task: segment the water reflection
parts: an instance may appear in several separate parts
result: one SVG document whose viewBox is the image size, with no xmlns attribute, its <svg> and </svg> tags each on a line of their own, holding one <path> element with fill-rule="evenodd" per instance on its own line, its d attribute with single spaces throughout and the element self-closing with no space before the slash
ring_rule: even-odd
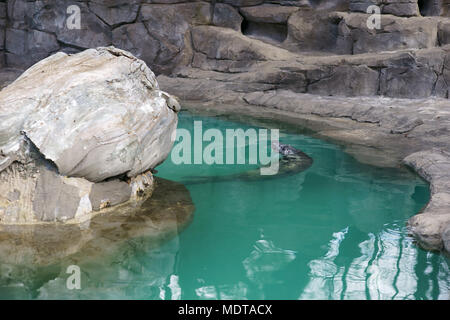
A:
<svg viewBox="0 0 450 320">
<path fill-rule="evenodd" d="M 262 239 L 255 242 L 254 249 L 247 258 L 243 261 L 243 265 L 246 271 L 247 276 L 249 280 L 257 284 L 262 290 L 263 284 L 277 282 L 277 280 L 272 277 L 272 274 L 280 270 L 286 265 L 296 258 L 296 252 L 292 250 L 286 250 L 276 247 L 273 242 L 269 240 Z"/>
<path fill-rule="evenodd" d="M 173 272 L 178 246 L 176 236 L 192 221 L 194 206 L 187 189 L 181 184 L 157 178 L 157 186 L 152 197 L 139 207 L 131 207 L 125 206 L 97 216 L 85 225 L 45 225 L 23 226 L 0 226 L 0 297 L 15 298 L 102 298 L 123 297 L 128 290 L 141 290 L 142 285 L 153 288 L 165 285 L 165 277 Z M 67 278 L 66 269 L 68 265 L 77 265 L 81 267 L 83 289 L 79 292 L 67 290 L 65 282 Z M 151 269 L 146 262 L 134 258 L 143 252 L 152 252 L 153 256 Z M 101 284 L 107 284 L 108 290 L 103 289 Z M 159 267 L 153 263 L 158 262 Z M 135 274 L 141 274 L 140 278 Z"/>
<path fill-rule="evenodd" d="M 386 229 L 375 235 L 370 233 L 367 240 L 359 242 L 359 256 L 353 259 L 339 259 L 339 254 L 347 238 L 351 237 L 353 232 L 358 233 L 358 230 L 345 229 L 334 234 L 328 246 L 328 251 L 323 257 L 310 261 L 308 265 L 309 269 L 310 280 L 298 299 L 370 299 L 374 300 L 385 299 L 450 299 L 450 282 L 448 265 L 443 256 L 438 256 L 418 250 L 411 239 L 405 236 L 406 230 L 398 230 Z M 439 269 L 433 271 L 433 267 L 424 272 L 420 270 L 419 255 L 427 254 L 427 265 L 431 266 L 431 259 L 442 259 L 442 263 L 437 264 Z M 428 274 L 433 281 L 429 282 L 422 278 Z M 426 285 L 426 290 L 418 287 Z"/>
<path fill-rule="evenodd" d="M 247 300 L 248 286 L 243 282 L 238 282 L 237 284 L 233 285 L 208 286 L 204 286 L 200 287 L 195 290 L 196 294 L 199 299 L 210 300 Z"/>
</svg>

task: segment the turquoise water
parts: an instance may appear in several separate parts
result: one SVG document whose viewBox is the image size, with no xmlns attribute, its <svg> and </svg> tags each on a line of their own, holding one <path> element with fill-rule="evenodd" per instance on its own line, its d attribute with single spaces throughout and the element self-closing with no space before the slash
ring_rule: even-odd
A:
<svg viewBox="0 0 450 320">
<path fill-rule="evenodd" d="M 418 249 L 407 235 L 405 225 L 408 218 L 422 208 L 429 199 L 428 184 L 407 170 L 377 168 L 359 163 L 335 145 L 303 135 L 281 133 L 280 142 L 300 148 L 314 159 L 313 165 L 304 172 L 291 176 L 255 182 L 238 181 L 187 185 L 196 206 L 195 218 L 187 230 L 180 235 L 176 274 L 182 299 L 228 298 L 249 299 L 427 299 L 448 298 L 450 283 L 449 262 L 441 256 Z M 176 166 L 168 161 L 159 168 L 159 175 L 168 179 L 188 182 L 190 174 L 215 175 L 215 170 L 206 165 Z M 248 128 L 241 124 L 202 117 L 204 128 Z M 190 128 L 197 117 L 187 114 L 181 119 L 179 127 Z M 237 170 L 223 165 L 222 170 Z"/>
<path fill-rule="evenodd" d="M 449 260 L 443 256 L 418 249 L 405 230 L 405 222 L 426 204 L 429 198 L 428 184 L 404 168 L 393 169 L 379 168 L 360 163 L 333 144 L 303 134 L 280 131 L 280 141 L 302 150 L 314 159 L 313 165 L 305 171 L 293 175 L 250 181 L 237 178 L 231 181 L 216 179 L 193 183 L 195 176 L 210 177 L 239 173 L 256 167 L 252 165 L 175 165 L 169 157 L 159 168 L 157 176 L 184 183 L 189 191 L 195 206 L 194 218 L 181 233 L 160 241 L 145 236 L 126 241 L 112 251 L 85 260 L 83 251 L 50 266 L 35 268 L 28 267 L 15 271 L 1 263 L 0 298 L 42 298 L 195 299 L 448 299 L 450 284 Z M 204 131 L 208 128 L 229 129 L 250 127 L 243 124 L 222 119 L 195 116 L 185 112 L 180 115 L 179 127 L 192 130 L 194 120 L 202 120 Z M 74 263 L 80 266 L 82 273 L 81 290 L 67 290 L 65 267 Z"/>
</svg>

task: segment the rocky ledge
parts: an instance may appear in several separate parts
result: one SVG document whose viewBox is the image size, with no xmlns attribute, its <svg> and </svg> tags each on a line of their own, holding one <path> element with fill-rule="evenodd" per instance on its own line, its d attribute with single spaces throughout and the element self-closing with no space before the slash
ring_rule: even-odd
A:
<svg viewBox="0 0 450 320">
<path fill-rule="evenodd" d="M 152 194 L 154 186 L 151 170 L 167 158 L 174 141 L 179 104 L 172 96 L 160 90 L 154 75 L 144 62 L 136 58 L 129 53 L 112 47 L 85 50 L 79 54 L 69 55 L 61 52 L 44 59 L 27 70 L 16 80 L 0 92 L 0 224 L 31 224 L 47 222 L 82 222 L 108 207 L 126 203 L 139 204 Z"/>
</svg>

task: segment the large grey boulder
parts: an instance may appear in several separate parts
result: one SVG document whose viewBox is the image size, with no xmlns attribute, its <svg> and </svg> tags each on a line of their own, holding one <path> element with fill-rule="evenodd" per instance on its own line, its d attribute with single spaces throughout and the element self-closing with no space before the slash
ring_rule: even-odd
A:
<svg viewBox="0 0 450 320">
<path fill-rule="evenodd" d="M 144 194 L 142 189 L 152 189 L 152 178 L 150 171 L 167 157 L 174 141 L 177 122 L 177 113 L 180 107 L 177 101 L 167 93 L 160 91 L 154 75 L 144 62 L 136 58 L 129 53 L 112 47 L 87 50 L 71 56 L 60 52 L 41 61 L 26 71 L 13 83 L 0 92 L 0 221 L 15 223 L 68 220 L 89 214 L 93 210 L 121 203 Z M 100 185 L 106 179 L 113 181 Z"/>
</svg>

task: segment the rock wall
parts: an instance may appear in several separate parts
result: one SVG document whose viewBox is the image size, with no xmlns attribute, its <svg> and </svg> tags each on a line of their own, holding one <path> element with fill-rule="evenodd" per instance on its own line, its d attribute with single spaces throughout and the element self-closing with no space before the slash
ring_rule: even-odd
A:
<svg viewBox="0 0 450 320">
<path fill-rule="evenodd" d="M 318 57 L 314 64 L 318 70 L 290 78 L 290 87 L 295 86 L 297 90 L 316 94 L 371 95 L 416 98 L 432 95 L 447 97 L 449 83 L 447 50 L 439 49 L 450 43 L 450 0 L 220 0 L 203 1 L 193 0 L 51 0 L 0 0 L 0 66 L 23 69 L 58 51 L 73 53 L 88 48 L 111 45 L 129 51 L 144 61 L 156 74 L 175 75 L 182 67 L 193 67 L 202 71 L 239 72 L 249 72 L 248 68 L 262 61 L 304 61 L 306 57 Z M 366 12 L 369 5 L 376 5 L 381 9 L 380 29 L 368 29 L 367 22 L 369 16 Z M 380 63 L 379 52 L 411 50 L 406 62 L 388 57 Z M 80 29 L 68 27 L 74 22 L 74 13 L 67 8 L 75 4 L 80 10 Z M 438 50 L 439 61 L 422 50 Z M 277 72 L 277 66 L 267 67 L 267 77 Z M 355 88 L 354 79 L 361 79 L 364 89 Z M 392 89 L 382 81 L 394 84 Z M 343 84 L 333 88 L 335 82 Z M 331 57 L 338 54 L 342 59 Z"/>
</svg>

